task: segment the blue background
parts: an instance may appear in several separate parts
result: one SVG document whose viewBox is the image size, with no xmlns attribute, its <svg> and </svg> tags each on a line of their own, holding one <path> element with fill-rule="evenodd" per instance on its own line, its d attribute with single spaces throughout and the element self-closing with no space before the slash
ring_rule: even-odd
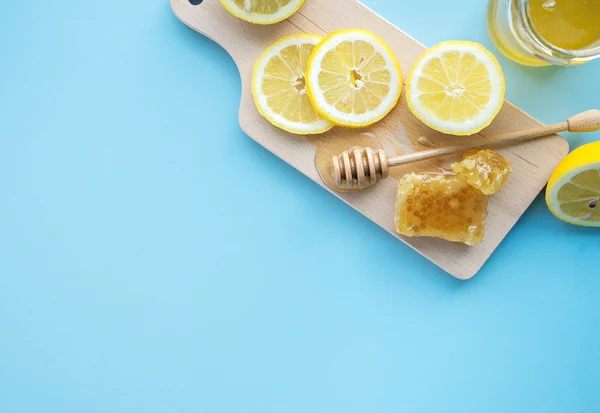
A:
<svg viewBox="0 0 600 413">
<path fill-rule="evenodd" d="M 278 412 L 596 412 L 600 410 L 600 231 L 570 226 L 552 218 L 540 196 L 477 277 L 467 282 L 456 281 L 251 141 L 236 124 L 241 82 L 231 59 L 218 46 L 187 28 L 174 17 L 166 0 L 2 1 L 0 7 L 0 412 Z M 600 104 L 599 62 L 572 68 L 526 69 L 499 57 L 508 81 L 508 99 L 545 122 L 552 123 Z M 364 1 L 367 5 L 427 45 L 448 39 L 471 39 L 489 46 L 482 0 Z M 574 147 L 600 138 L 598 134 L 568 136 Z"/>
</svg>

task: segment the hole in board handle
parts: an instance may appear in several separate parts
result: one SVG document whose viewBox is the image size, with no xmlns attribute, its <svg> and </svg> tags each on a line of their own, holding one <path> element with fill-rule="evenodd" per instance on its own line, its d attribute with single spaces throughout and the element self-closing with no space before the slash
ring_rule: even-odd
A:
<svg viewBox="0 0 600 413">
<path fill-rule="evenodd" d="M 190 3 L 195 6 L 199 5 L 204 1 L 202 0 L 189 0 Z"/>
</svg>

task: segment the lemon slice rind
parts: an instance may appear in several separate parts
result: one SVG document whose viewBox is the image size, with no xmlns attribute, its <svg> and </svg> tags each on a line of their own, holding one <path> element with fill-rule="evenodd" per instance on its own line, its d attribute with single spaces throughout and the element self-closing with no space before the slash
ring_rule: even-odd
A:
<svg viewBox="0 0 600 413">
<path fill-rule="evenodd" d="M 221 3 L 229 13 L 241 19 L 254 24 L 265 25 L 274 24 L 285 20 L 294 14 L 302 7 L 306 0 L 291 0 L 288 4 L 281 7 L 276 13 L 270 14 L 265 14 L 249 11 L 243 7 L 241 7 L 232 0 L 220 0 Z"/>
</svg>

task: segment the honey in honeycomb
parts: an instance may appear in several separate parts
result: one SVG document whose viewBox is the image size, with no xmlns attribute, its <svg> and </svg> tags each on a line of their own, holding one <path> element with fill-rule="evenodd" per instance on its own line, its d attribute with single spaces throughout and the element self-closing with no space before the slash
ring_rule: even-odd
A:
<svg viewBox="0 0 600 413">
<path fill-rule="evenodd" d="M 485 229 L 485 219 L 487 215 L 488 199 L 482 192 L 452 175 L 430 174 L 417 174 L 413 173 L 406 175 L 399 181 L 395 215 L 396 229 L 398 233 L 408 236 L 428 236 L 471 245 L 483 241 Z"/>
<path fill-rule="evenodd" d="M 452 169 L 458 178 L 464 181 L 487 195 L 491 195 L 497 192 L 506 182 L 511 172 L 511 164 L 502 155 L 490 150 L 473 150 L 465 153 L 462 161 L 457 163 L 452 164 Z"/>
</svg>

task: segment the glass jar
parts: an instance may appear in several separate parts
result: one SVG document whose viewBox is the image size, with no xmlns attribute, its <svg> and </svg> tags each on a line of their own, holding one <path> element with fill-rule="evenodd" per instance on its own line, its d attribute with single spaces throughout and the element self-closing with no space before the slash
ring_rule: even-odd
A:
<svg viewBox="0 0 600 413">
<path fill-rule="evenodd" d="M 595 36 L 600 23 L 600 0 L 523 0 L 488 0 L 487 20 L 490 36 L 500 51 L 515 62 L 530 66 L 565 65 L 579 64 L 600 57 L 600 37 L 580 48 L 564 48 L 547 40 L 553 36 L 542 36 L 535 24 L 536 18 L 547 19 L 539 21 L 546 25 L 538 28 L 545 29 L 547 34 L 554 34 L 555 39 L 568 39 L 570 27 L 563 22 L 557 20 L 555 33 L 553 33 L 552 19 L 558 19 L 562 12 L 555 10 L 559 1 L 561 10 L 567 10 L 568 16 L 578 23 L 585 22 L 590 25 L 587 33 L 579 28 L 573 28 L 573 34 L 580 36 L 582 32 L 589 36 Z M 532 17 L 532 10 L 537 14 Z M 582 13 L 579 17 L 576 13 Z"/>
</svg>

